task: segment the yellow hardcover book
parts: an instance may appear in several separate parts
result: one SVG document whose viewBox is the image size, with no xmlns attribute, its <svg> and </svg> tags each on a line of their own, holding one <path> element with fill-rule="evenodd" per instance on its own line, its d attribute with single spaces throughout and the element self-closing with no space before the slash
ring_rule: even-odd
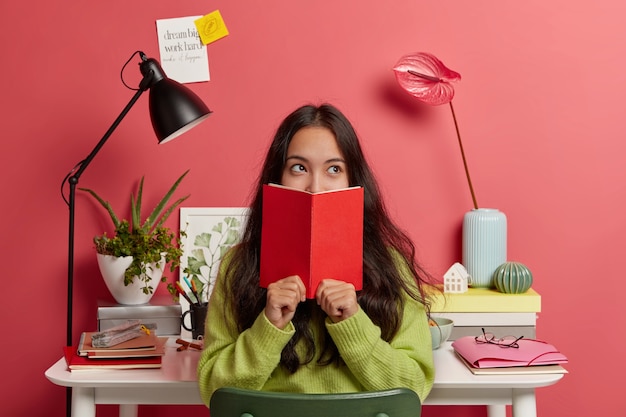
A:
<svg viewBox="0 0 626 417">
<path fill-rule="evenodd" d="M 541 312 L 541 296 L 531 288 L 526 293 L 518 294 L 507 294 L 499 292 L 495 289 L 479 288 L 470 288 L 466 293 L 438 293 L 435 295 L 431 309 L 432 313 L 439 312 Z"/>
</svg>

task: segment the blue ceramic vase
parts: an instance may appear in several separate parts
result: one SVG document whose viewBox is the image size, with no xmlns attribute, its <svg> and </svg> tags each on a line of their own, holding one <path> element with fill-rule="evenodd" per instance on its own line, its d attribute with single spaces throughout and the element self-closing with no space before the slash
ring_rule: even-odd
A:
<svg viewBox="0 0 626 417">
<path fill-rule="evenodd" d="M 471 278 L 471 286 L 478 288 L 494 288 L 493 274 L 497 267 L 507 261 L 507 220 L 505 214 L 496 209 L 484 208 L 470 210 L 465 214 L 463 222 L 463 241 L 462 248 L 463 264 Z"/>
</svg>

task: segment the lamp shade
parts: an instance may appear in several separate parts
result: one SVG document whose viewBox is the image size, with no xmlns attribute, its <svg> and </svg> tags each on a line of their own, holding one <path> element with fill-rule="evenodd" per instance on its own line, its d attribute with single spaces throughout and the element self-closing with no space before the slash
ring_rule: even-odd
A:
<svg viewBox="0 0 626 417">
<path fill-rule="evenodd" d="M 144 77 L 140 85 L 141 90 L 149 89 L 149 107 L 152 126 L 158 140 L 161 144 L 171 140 L 184 133 L 206 119 L 212 112 L 197 95 L 185 86 L 167 77 L 157 61 L 141 53 L 142 61 L 140 65 L 140 70 Z"/>
<path fill-rule="evenodd" d="M 164 143 L 177 137 L 206 119 L 212 113 L 209 109 L 196 94 L 182 84 L 168 78 L 164 78 L 150 88 L 149 97 L 149 106 L 152 125 L 159 142 Z"/>
</svg>

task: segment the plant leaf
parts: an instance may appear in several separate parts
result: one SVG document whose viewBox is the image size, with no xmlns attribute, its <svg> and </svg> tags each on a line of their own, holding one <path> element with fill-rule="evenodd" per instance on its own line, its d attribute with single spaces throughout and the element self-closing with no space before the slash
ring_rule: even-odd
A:
<svg viewBox="0 0 626 417">
<path fill-rule="evenodd" d="M 240 233 L 238 229 L 229 229 L 226 234 L 226 237 L 223 243 L 225 245 L 231 246 L 237 242 L 239 238 Z"/>
<path fill-rule="evenodd" d="M 229 227 L 238 228 L 240 227 L 240 220 L 235 217 L 226 217 L 224 220 L 224 221 Z"/>
<path fill-rule="evenodd" d="M 146 230 L 150 230 L 163 224 L 167 219 L 176 206 L 189 197 L 189 195 L 179 200 L 171 206 L 165 213 L 161 219 L 157 222 L 167 203 L 177 188 L 180 183 L 184 178 L 188 174 L 189 170 L 187 170 L 177 179 L 170 189 L 153 210 L 152 212 L 146 220 L 143 226 Z"/>
<path fill-rule="evenodd" d="M 141 225 L 136 223 L 137 219 L 137 212 L 135 196 L 131 193 L 130 200 L 130 210 L 131 214 L 129 223 L 130 223 L 129 231 L 132 233 L 135 228 L 139 228 L 140 226 Z"/>
<path fill-rule="evenodd" d="M 194 245 L 200 247 L 205 247 L 209 249 L 212 236 L 210 233 L 208 233 L 204 232 L 196 236 L 194 240 Z"/>
<path fill-rule="evenodd" d="M 200 273 L 200 268 L 207 265 L 206 262 L 197 259 L 193 257 L 188 257 L 188 266 L 187 268 L 189 272 L 190 273 L 194 275 L 199 275 Z"/>
<path fill-rule="evenodd" d="M 109 214 L 116 229 L 118 228 L 121 222 L 114 212 L 112 207 L 109 202 L 104 200 L 94 191 L 90 189 L 84 188 L 78 188 L 82 191 L 88 192 L 90 194 L 107 210 Z"/>
<path fill-rule="evenodd" d="M 136 199 L 131 192 L 131 220 L 130 229 L 131 231 L 141 228 L 141 206 L 143 191 L 144 177 L 142 177 L 139 186 Z"/>
<path fill-rule="evenodd" d="M 202 249 L 195 249 L 191 251 L 192 255 L 194 256 L 197 261 L 197 262 L 207 265 L 205 256 L 204 255 L 204 250 Z"/>
<path fill-rule="evenodd" d="M 154 227 L 154 229 L 161 227 L 168 218 L 176 208 L 177 207 L 183 202 L 191 196 L 189 195 L 182 197 L 179 199 L 169 207 L 168 208 L 162 215 L 159 221 Z"/>
<path fill-rule="evenodd" d="M 220 259 L 223 259 L 227 252 L 231 249 L 233 245 L 226 245 L 218 247 L 220 251 L 219 255 Z"/>
<path fill-rule="evenodd" d="M 462 78 L 460 74 L 447 68 L 443 63 L 432 54 L 423 52 L 419 52 L 402 56 L 393 68 L 397 81 L 403 89 L 424 103 L 435 106 L 448 103 L 454 98 L 454 90 L 452 83 L 459 81 Z"/>
</svg>

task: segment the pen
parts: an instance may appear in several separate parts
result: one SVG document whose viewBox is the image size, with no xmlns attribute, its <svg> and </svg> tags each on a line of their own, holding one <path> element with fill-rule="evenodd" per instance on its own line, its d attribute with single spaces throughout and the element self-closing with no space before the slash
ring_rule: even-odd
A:
<svg viewBox="0 0 626 417">
<path fill-rule="evenodd" d="M 197 287 L 196 286 L 195 281 L 192 280 L 191 282 L 192 286 L 192 291 L 194 295 L 196 298 L 198 305 L 202 304 L 201 303 L 201 301 L 199 295 L 197 291 Z"/>
<path fill-rule="evenodd" d="M 175 287 L 178 293 L 184 297 L 189 303 L 190 304 L 194 304 L 189 297 L 185 292 L 180 283 L 179 281 L 175 282 Z"/>
<path fill-rule="evenodd" d="M 199 304 L 200 304 L 200 299 L 196 291 L 195 283 L 192 279 L 191 282 L 190 282 L 187 276 L 183 276 L 183 279 L 189 288 L 196 299 L 196 303 Z"/>
<path fill-rule="evenodd" d="M 189 289 L 192 289 L 192 287 L 191 283 L 186 275 L 182 277 L 184 278 L 183 279 L 187 285 Z"/>
</svg>

